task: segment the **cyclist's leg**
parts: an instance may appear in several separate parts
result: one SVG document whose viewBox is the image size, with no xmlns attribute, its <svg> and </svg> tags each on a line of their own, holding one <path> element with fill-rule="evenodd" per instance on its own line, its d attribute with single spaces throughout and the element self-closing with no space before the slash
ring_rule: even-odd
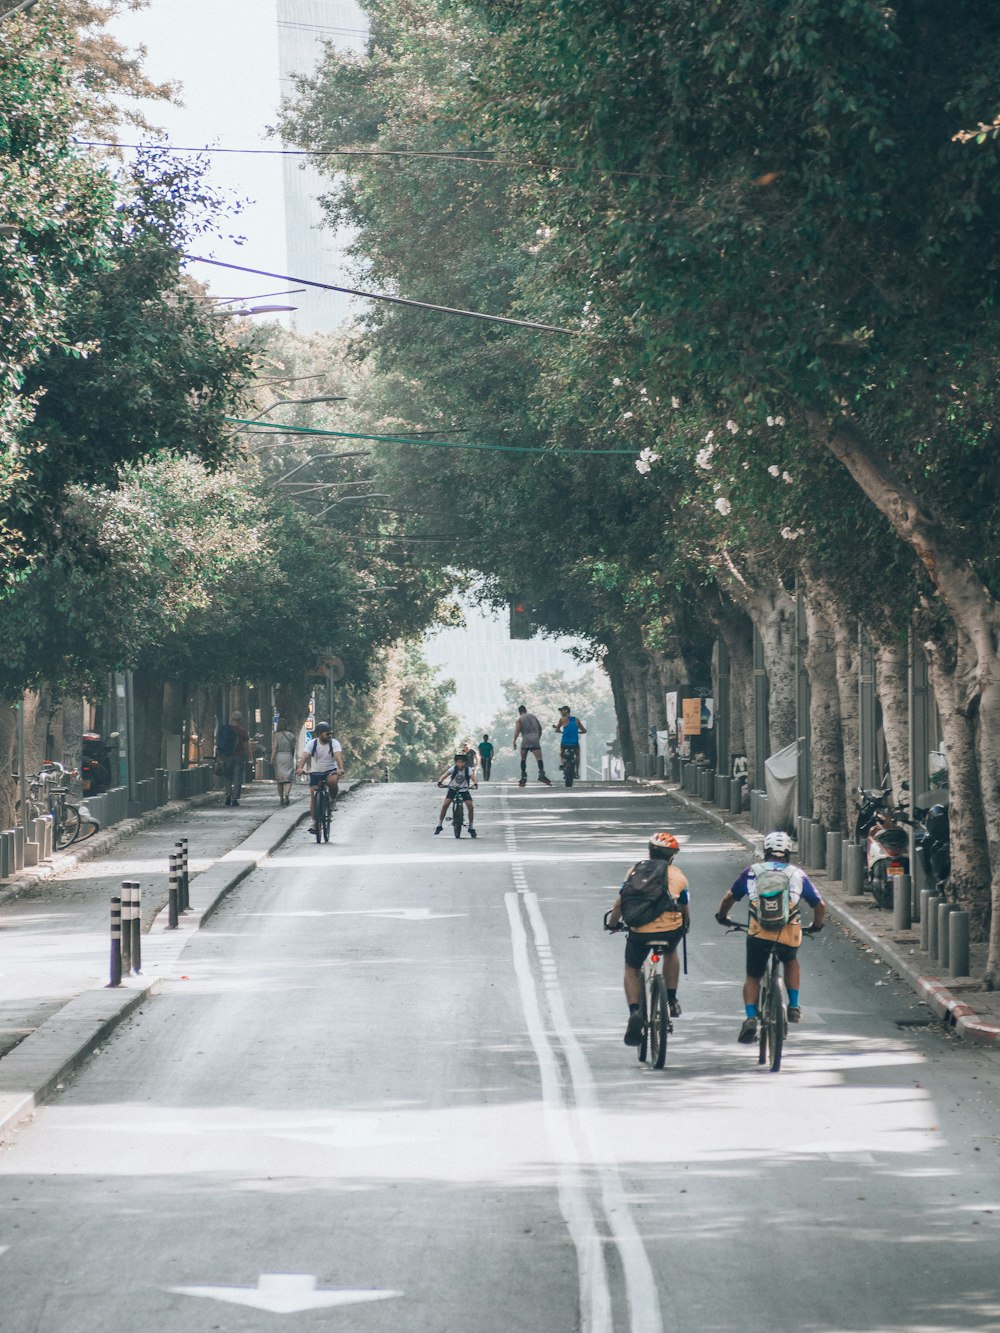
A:
<svg viewBox="0 0 1000 1333">
<path fill-rule="evenodd" d="M 785 988 L 788 996 L 788 1004 L 789 1018 L 791 1022 L 800 1022 L 801 1012 L 799 995 L 800 989 L 800 967 L 796 951 L 789 948 L 783 954 Z"/>
<path fill-rule="evenodd" d="M 625 952 L 624 983 L 625 996 L 629 1007 L 629 1017 L 624 1040 L 627 1045 L 638 1045 L 641 1039 L 642 1027 L 642 1003 L 644 984 L 641 969 L 650 947 L 642 943 L 641 935 L 630 933 L 626 942 Z"/>
<path fill-rule="evenodd" d="M 471 794 L 466 797 L 465 802 L 467 812 L 468 824 L 470 830 L 473 826 L 474 818 L 474 802 Z"/>
<path fill-rule="evenodd" d="M 756 1038 L 761 979 L 765 970 L 770 951 L 769 943 L 748 935 L 747 942 L 746 975 L 743 987 L 743 999 L 745 1010 L 745 1017 L 738 1038 L 743 1043 L 753 1042 Z"/>
</svg>

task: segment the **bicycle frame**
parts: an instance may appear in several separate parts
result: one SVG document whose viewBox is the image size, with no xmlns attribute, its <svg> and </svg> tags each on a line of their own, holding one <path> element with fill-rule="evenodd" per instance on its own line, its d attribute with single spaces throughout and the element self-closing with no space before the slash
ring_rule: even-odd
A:
<svg viewBox="0 0 1000 1333">
<path fill-rule="evenodd" d="M 664 954 L 661 950 L 662 941 L 654 941 L 641 969 L 643 988 L 641 1005 L 643 1017 L 643 1031 L 638 1053 L 639 1061 L 646 1061 L 648 1055 L 649 1063 L 659 1070 L 665 1065 L 668 1037 L 673 1030 L 668 1008 L 664 970 Z"/>
</svg>

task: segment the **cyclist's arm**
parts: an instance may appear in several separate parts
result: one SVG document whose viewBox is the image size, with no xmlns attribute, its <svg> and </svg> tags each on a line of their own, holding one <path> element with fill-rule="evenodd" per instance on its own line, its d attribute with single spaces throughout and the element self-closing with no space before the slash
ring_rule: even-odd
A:
<svg viewBox="0 0 1000 1333">
<path fill-rule="evenodd" d="M 346 772 L 346 766 L 343 749 L 340 747 L 333 751 L 335 760 L 338 766 L 338 777 Z"/>
<path fill-rule="evenodd" d="M 580 734 L 586 734 L 587 730 L 584 724 L 578 718 L 578 730 Z"/>
<path fill-rule="evenodd" d="M 728 918 L 730 911 L 735 904 L 736 899 L 731 889 L 723 896 L 716 914 L 717 919 L 723 919 Z"/>
<path fill-rule="evenodd" d="M 620 922 L 622 905 L 620 894 L 616 899 L 614 904 L 608 916 L 607 923 L 609 928 L 616 926 Z"/>
<path fill-rule="evenodd" d="M 819 892 L 807 877 L 803 875 L 802 899 L 808 903 L 812 909 L 812 918 L 811 929 L 822 929 L 825 919 L 826 905 Z"/>
<path fill-rule="evenodd" d="M 562 730 L 565 724 L 565 719 L 561 718 L 556 723 L 552 724 L 554 729 L 558 731 Z"/>
</svg>

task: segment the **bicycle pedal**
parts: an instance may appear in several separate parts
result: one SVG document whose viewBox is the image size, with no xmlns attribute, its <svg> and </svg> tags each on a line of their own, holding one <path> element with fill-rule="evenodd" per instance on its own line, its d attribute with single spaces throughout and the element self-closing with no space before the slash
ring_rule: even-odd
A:
<svg viewBox="0 0 1000 1333">
<path fill-rule="evenodd" d="M 673 1033 L 674 1029 L 672 1021 L 668 1020 L 666 1026 L 666 1030 L 668 1034 Z"/>
</svg>

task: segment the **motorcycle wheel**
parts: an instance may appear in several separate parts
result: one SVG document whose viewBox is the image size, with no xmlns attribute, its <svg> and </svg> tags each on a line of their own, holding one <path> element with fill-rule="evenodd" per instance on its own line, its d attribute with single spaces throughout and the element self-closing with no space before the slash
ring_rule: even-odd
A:
<svg viewBox="0 0 1000 1333">
<path fill-rule="evenodd" d="M 884 864 L 877 864 L 872 868 L 871 877 L 872 894 L 877 906 L 884 910 L 891 910 L 893 906 L 893 878 L 888 876 Z"/>
</svg>

